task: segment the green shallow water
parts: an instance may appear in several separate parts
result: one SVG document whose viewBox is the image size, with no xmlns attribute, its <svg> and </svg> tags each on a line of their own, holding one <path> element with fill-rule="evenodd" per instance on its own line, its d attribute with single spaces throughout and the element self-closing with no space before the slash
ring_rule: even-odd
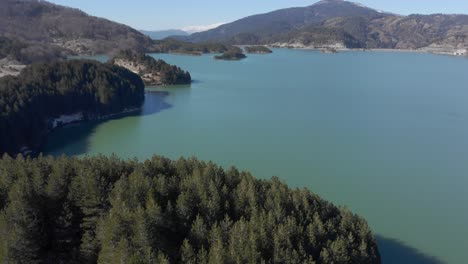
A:
<svg viewBox="0 0 468 264">
<path fill-rule="evenodd" d="M 158 153 L 172 158 L 194 155 L 204 160 L 212 160 L 224 166 L 233 165 L 252 172 L 257 177 L 268 178 L 274 175 L 283 179 L 291 186 L 308 188 L 334 203 L 346 206 L 366 218 L 377 236 L 384 263 L 465 263 L 468 258 L 468 92 L 468 59 L 425 54 L 380 52 L 349 52 L 330 55 L 311 51 L 278 49 L 272 55 L 250 55 L 248 59 L 237 62 L 216 61 L 210 56 L 153 55 L 191 71 L 194 82 L 190 87 L 150 88 L 142 112 L 112 120 L 74 125 L 55 131 L 50 137 L 44 153 L 54 155 L 117 154 L 122 157 L 136 157 L 142 160 Z"/>
</svg>

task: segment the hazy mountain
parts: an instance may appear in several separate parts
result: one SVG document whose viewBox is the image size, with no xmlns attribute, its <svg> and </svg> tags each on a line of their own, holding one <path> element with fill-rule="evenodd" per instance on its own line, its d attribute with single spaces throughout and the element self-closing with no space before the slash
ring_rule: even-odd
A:
<svg viewBox="0 0 468 264">
<path fill-rule="evenodd" d="M 228 41 L 239 34 L 248 34 L 258 39 L 280 33 L 282 33 L 297 29 L 301 27 L 315 23 L 319 23 L 332 18 L 341 17 L 370 16 L 383 17 L 387 15 L 376 10 L 354 3 L 341 0 L 324 0 L 307 7 L 300 7 L 283 9 L 264 14 L 251 16 L 229 23 L 208 31 L 192 34 L 190 40 L 197 42 L 204 41 Z"/>
<path fill-rule="evenodd" d="M 224 24 L 226 24 L 222 22 L 217 23 L 205 25 L 195 25 L 183 27 L 182 30 L 189 33 L 190 34 L 201 32 L 202 32 L 216 28 Z"/>
<path fill-rule="evenodd" d="M 111 50 L 129 48 L 137 50 L 144 50 L 153 43 L 151 39 L 143 34 L 127 26 L 101 18 L 90 16 L 80 10 L 57 5 L 44 1 L 31 0 L 27 1 L 21 0 L 0 0 L 0 35 L 28 42 L 32 41 L 46 43 L 52 43 L 56 45 L 79 54 L 88 53 L 107 53 Z"/>
<path fill-rule="evenodd" d="M 146 35 L 155 40 L 160 40 L 168 37 L 177 36 L 187 36 L 190 34 L 187 32 L 182 30 L 176 29 L 170 29 L 172 30 L 168 30 L 152 31 L 140 30 L 140 32 Z"/>
</svg>

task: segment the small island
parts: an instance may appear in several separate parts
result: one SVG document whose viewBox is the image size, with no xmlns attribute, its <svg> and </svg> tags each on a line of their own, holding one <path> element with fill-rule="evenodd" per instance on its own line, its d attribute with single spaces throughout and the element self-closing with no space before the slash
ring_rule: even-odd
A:
<svg viewBox="0 0 468 264">
<path fill-rule="evenodd" d="M 215 56 L 213 57 L 217 60 L 230 60 L 232 61 L 239 60 L 247 58 L 245 54 L 241 51 L 243 50 L 237 47 L 233 47 L 223 53 L 223 54 Z"/>
<path fill-rule="evenodd" d="M 248 46 L 244 48 L 246 52 L 246 53 L 253 54 L 269 54 L 274 52 L 266 46 Z"/>
<path fill-rule="evenodd" d="M 158 86 L 167 85 L 174 85 L 191 84 L 191 76 L 189 72 L 185 71 L 178 67 L 167 63 L 163 60 L 157 60 L 152 57 L 142 53 L 135 52 L 131 50 L 124 50 L 120 52 L 109 63 L 123 67 L 139 75 L 146 85 L 154 85 Z"/>
</svg>

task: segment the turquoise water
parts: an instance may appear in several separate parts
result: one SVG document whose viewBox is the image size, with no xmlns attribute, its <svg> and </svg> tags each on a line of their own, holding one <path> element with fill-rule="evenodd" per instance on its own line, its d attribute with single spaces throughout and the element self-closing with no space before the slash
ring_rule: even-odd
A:
<svg viewBox="0 0 468 264">
<path fill-rule="evenodd" d="M 262 178 L 278 176 L 294 187 L 306 186 L 326 199 L 349 208 L 366 218 L 377 236 L 384 263 L 465 263 L 468 256 L 468 97 L 468 59 L 425 54 L 382 52 L 348 52 L 336 54 L 323 54 L 313 51 L 277 49 L 270 55 L 251 55 L 245 60 L 237 62 L 217 61 L 208 56 L 153 55 L 190 71 L 194 80 L 193 85 L 185 87 L 152 88 L 148 91 L 142 112 L 107 121 L 74 125 L 58 130 L 52 134 L 45 150 L 45 154 L 60 155 L 106 154 L 115 153 L 123 157 L 148 158 L 155 153 L 174 158 L 193 155 L 205 160 L 212 160 L 224 166 L 234 165 Z"/>
</svg>

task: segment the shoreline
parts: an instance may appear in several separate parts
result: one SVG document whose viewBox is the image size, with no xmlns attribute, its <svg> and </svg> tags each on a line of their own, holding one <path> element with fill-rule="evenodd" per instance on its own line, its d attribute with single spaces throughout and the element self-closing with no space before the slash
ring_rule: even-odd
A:
<svg viewBox="0 0 468 264">
<path fill-rule="evenodd" d="M 453 48 L 449 49 L 438 49 L 441 51 L 437 51 L 437 48 L 429 48 L 427 47 L 419 49 L 403 49 L 381 48 L 369 48 L 371 49 L 363 48 L 347 48 L 342 45 L 333 45 L 318 47 L 311 46 L 307 46 L 299 44 L 274 43 L 276 44 L 256 45 L 259 46 L 265 46 L 271 48 L 287 49 L 308 50 L 321 51 L 329 49 L 334 49 L 338 52 L 350 52 L 354 51 L 369 52 L 389 52 L 412 53 L 421 53 L 439 55 L 444 55 L 456 57 L 468 57 L 468 47 L 465 54 L 459 54 L 457 49 Z"/>
<path fill-rule="evenodd" d="M 142 109 L 142 105 L 141 107 L 127 108 L 120 112 L 103 115 L 95 115 L 83 114 L 83 112 L 79 112 L 74 114 L 68 115 L 61 115 L 57 118 L 50 118 L 46 121 L 50 123 L 48 127 L 45 131 L 42 132 L 41 138 L 42 137 L 41 141 L 35 146 L 21 146 L 17 154 L 16 155 L 30 156 L 35 157 L 43 153 L 43 149 L 46 143 L 48 138 L 55 130 L 76 124 L 102 120 L 109 120 L 117 116 L 122 115 L 128 114 Z M 80 117 L 67 120 L 67 117 L 71 117 L 69 116 Z M 62 119 L 66 122 L 61 122 Z"/>
</svg>

